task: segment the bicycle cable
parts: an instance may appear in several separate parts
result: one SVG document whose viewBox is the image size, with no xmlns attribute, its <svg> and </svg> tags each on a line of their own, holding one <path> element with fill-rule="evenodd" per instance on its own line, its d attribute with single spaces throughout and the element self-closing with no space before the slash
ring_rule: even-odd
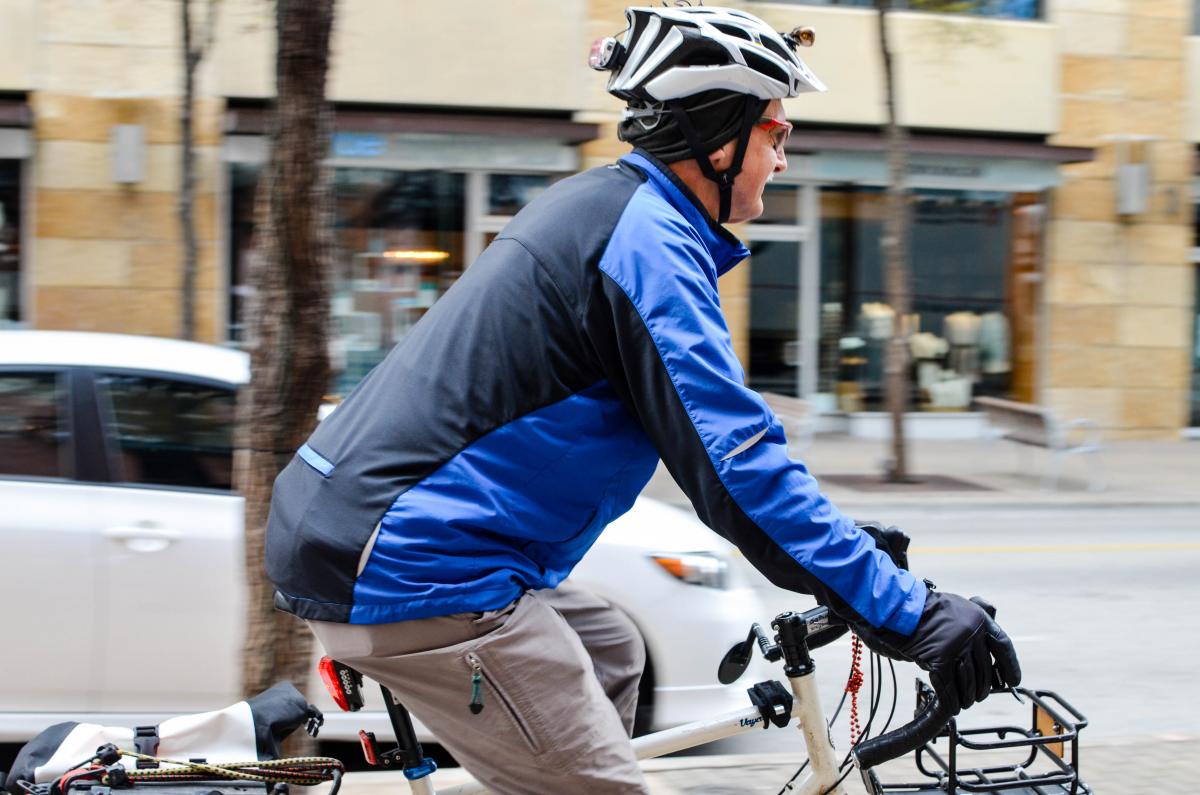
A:
<svg viewBox="0 0 1200 795">
<path fill-rule="evenodd" d="M 892 703 L 887 720 L 881 733 L 886 733 L 890 726 L 894 717 L 898 703 L 898 687 L 894 661 L 889 658 L 888 663 L 891 675 L 892 685 Z"/>
<path fill-rule="evenodd" d="M 869 710 L 867 721 L 857 742 L 852 742 L 851 749 L 838 767 L 841 776 L 821 795 L 831 793 L 846 780 L 853 768 L 852 760 L 853 750 L 859 744 L 871 736 L 871 729 L 884 694 L 883 665 L 884 657 L 872 651 L 868 660 L 871 683 L 869 694 Z M 891 682 L 891 704 L 888 715 L 879 734 L 885 734 L 892 724 L 898 704 L 898 686 L 894 661 L 887 659 Z M 810 760 L 806 759 L 778 792 L 777 795 L 786 795 L 787 791 L 794 790 L 794 783 L 807 767 Z M 835 724 L 845 703 L 849 687 L 846 687 L 828 724 L 831 728 Z M 852 658 L 850 673 L 847 678 L 847 685 L 854 679 L 859 659 Z"/>
<path fill-rule="evenodd" d="M 874 719 L 879 701 L 882 697 L 883 686 L 882 677 L 882 656 L 872 652 L 870 662 L 870 668 L 872 675 L 872 686 L 871 711 L 863 735 L 859 740 L 859 743 L 869 738 L 871 725 Z M 821 795 L 827 795 L 835 790 L 849 775 L 853 771 L 852 756 L 855 743 L 839 766 L 840 777 L 826 790 Z M 889 715 L 880 734 L 885 733 L 890 726 L 898 701 L 898 690 L 894 664 L 892 660 L 888 659 L 892 683 L 892 703 Z"/>
<path fill-rule="evenodd" d="M 858 741 L 861 742 L 869 736 L 870 728 L 873 721 L 876 702 L 875 693 L 875 682 L 876 678 L 875 663 L 877 655 L 872 651 L 869 661 L 869 669 L 871 673 L 871 688 L 870 711 L 867 722 Z M 823 791 L 820 795 L 828 795 L 836 790 L 839 785 L 846 779 L 853 768 L 851 764 L 853 749 L 857 744 L 853 744 L 837 768 L 841 775 L 830 787 Z"/>
</svg>

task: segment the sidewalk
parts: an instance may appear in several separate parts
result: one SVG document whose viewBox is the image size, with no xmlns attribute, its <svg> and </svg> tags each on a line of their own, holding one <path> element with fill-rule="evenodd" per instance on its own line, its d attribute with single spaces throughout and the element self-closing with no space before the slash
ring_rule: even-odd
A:
<svg viewBox="0 0 1200 795">
<path fill-rule="evenodd" d="M 882 461 L 891 454 L 885 441 L 819 434 L 806 450 L 792 450 L 792 457 L 803 461 L 820 482 L 822 490 L 839 506 L 857 510 L 880 506 L 894 506 L 966 509 L 1111 507 L 1138 505 L 1200 507 L 1200 441 L 1109 442 L 1101 453 L 1067 458 L 1056 491 L 1042 488 L 1042 475 L 1051 455 L 1047 451 L 1002 441 L 970 440 L 913 440 L 909 442 L 909 469 L 918 478 L 934 476 L 933 480 L 951 479 L 961 483 L 900 485 L 882 484 Z M 687 501 L 661 465 L 644 494 L 686 507 Z M 1088 475 L 1098 470 L 1104 489 L 1090 492 L 1087 487 Z M 843 476 L 857 476 L 859 483 L 847 484 Z"/>
<path fill-rule="evenodd" d="M 1126 741 L 1107 740 L 1091 744 L 1081 739 L 1080 768 L 1082 779 L 1097 795 L 1191 795 L 1196 792 L 1200 775 L 1200 737 L 1164 736 Z M 653 795 L 775 795 L 791 777 L 802 760 L 777 754 L 724 756 L 683 756 L 647 761 L 644 765 Z M 340 795 L 407 795 L 403 778 L 397 771 L 347 774 Z M 880 778 L 886 783 L 914 783 L 920 780 L 910 756 L 890 763 L 880 769 Z M 462 780 L 461 769 L 448 769 L 439 772 L 435 778 L 436 786 L 447 787 Z M 848 795 L 866 795 L 858 773 L 852 773 L 844 782 Z M 545 793 L 549 795 L 582 795 L 574 793 Z"/>
</svg>

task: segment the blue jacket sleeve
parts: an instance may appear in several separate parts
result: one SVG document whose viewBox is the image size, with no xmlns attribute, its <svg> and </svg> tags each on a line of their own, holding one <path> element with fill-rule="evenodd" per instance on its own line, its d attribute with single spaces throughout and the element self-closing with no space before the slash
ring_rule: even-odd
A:
<svg viewBox="0 0 1200 795">
<path fill-rule="evenodd" d="M 788 458 L 782 426 L 758 394 L 745 386 L 744 372 L 736 359 L 719 301 L 716 269 L 703 241 L 681 221 L 648 213 L 627 214 L 617 226 L 599 263 L 604 299 L 588 311 L 585 325 L 609 378 L 653 441 L 670 472 L 690 498 L 702 521 L 737 545 L 750 561 L 778 586 L 812 594 L 846 620 L 909 635 L 916 626 L 925 602 L 925 586 L 891 560 L 819 491 L 816 481 L 801 462 Z"/>
</svg>

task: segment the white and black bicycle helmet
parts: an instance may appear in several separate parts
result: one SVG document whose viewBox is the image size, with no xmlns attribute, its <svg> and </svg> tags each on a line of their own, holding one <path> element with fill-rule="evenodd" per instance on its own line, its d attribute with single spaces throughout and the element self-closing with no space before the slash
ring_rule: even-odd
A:
<svg viewBox="0 0 1200 795">
<path fill-rule="evenodd" d="M 699 6 L 659 8 L 649 7 L 626 9 L 629 27 L 622 43 L 624 58 L 608 82 L 609 92 L 627 101 L 665 102 L 712 90 L 722 90 L 768 100 L 794 97 L 806 92 L 827 90 L 795 52 L 800 33 L 780 34 L 752 15 L 735 9 Z"/>
<path fill-rule="evenodd" d="M 601 39 L 593 47 L 589 63 L 594 69 L 612 71 L 607 90 L 628 103 L 618 135 L 668 162 L 694 157 L 707 177 L 717 183 L 720 193 L 719 223 L 727 221 L 733 182 L 741 168 L 749 135 L 769 101 L 827 89 L 798 56 L 795 48 L 812 44 L 812 31 L 798 28 L 787 34 L 777 33 L 756 16 L 734 9 L 698 6 L 694 7 L 638 7 L 626 9 L 628 27 L 619 43 L 616 38 Z M 735 136 L 739 140 L 730 169 L 718 173 L 713 169 L 707 155 Z"/>
</svg>

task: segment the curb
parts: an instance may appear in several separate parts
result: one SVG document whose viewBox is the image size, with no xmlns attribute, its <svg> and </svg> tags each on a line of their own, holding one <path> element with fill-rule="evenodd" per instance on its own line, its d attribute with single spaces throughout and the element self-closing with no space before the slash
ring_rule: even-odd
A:
<svg viewBox="0 0 1200 795">
<path fill-rule="evenodd" d="M 1127 498 L 1092 498 L 1074 497 L 1059 499 L 1026 499 L 1016 494 L 1003 499 L 989 498 L 965 498 L 956 493 L 952 495 L 945 492 L 929 492 L 920 496 L 881 494 L 877 495 L 847 494 L 835 491 L 824 491 L 827 497 L 840 509 L 847 513 L 856 513 L 855 508 L 873 508 L 884 505 L 890 508 L 917 509 L 933 513 L 992 511 L 1093 510 L 1122 509 L 1189 509 L 1200 510 L 1200 498 L 1159 498 L 1131 496 Z M 687 501 L 665 501 L 673 507 L 690 512 L 694 509 Z"/>
<path fill-rule="evenodd" d="M 1120 509 L 1200 509 L 1200 499 L 1160 499 L 1131 497 L 1127 499 L 1095 500 L 1078 499 L 1050 500 L 1024 500 L 1017 496 L 1004 500 L 963 500 L 959 497 L 948 497 L 943 493 L 931 493 L 920 498 L 908 497 L 895 498 L 888 495 L 866 498 L 859 495 L 844 497 L 833 494 L 827 495 L 840 508 L 851 506 L 874 506 L 885 505 L 896 508 L 915 508 L 933 512 L 988 511 L 1093 510 Z"/>
</svg>

